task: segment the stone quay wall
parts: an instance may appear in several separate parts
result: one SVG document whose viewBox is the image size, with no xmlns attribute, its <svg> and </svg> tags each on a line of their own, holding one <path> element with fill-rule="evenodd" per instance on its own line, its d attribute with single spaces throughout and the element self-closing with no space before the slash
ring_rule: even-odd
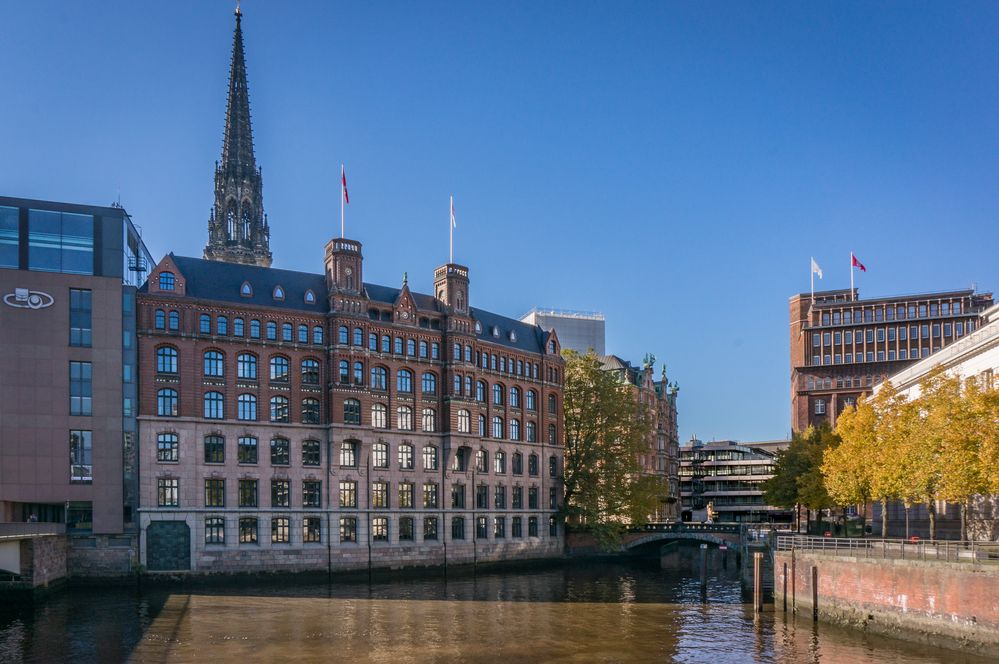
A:
<svg viewBox="0 0 999 664">
<path fill-rule="evenodd" d="M 67 564 L 69 576 L 74 579 L 106 579 L 132 576 L 136 573 L 138 538 L 133 534 L 118 535 L 72 536 L 68 537 Z"/>
<path fill-rule="evenodd" d="M 782 610 L 785 595 L 788 610 L 816 614 L 818 619 L 911 641 L 981 653 L 999 653 L 999 566 L 994 563 L 948 562 L 890 559 L 870 559 L 797 550 L 774 552 L 774 597 L 777 610 Z"/>
<path fill-rule="evenodd" d="M 46 587 L 55 582 L 63 580 L 67 575 L 67 561 L 65 536 L 59 535 L 50 535 L 48 536 L 37 536 L 25 539 L 20 542 L 21 578 L 33 588 Z"/>
</svg>

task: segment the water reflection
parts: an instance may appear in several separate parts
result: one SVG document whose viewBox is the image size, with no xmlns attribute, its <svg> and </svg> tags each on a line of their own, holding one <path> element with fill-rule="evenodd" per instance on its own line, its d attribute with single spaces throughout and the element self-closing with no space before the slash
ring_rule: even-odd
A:
<svg viewBox="0 0 999 664">
<path fill-rule="evenodd" d="M 529 572 L 485 574 L 359 583 L 313 584 L 276 583 L 190 590 L 73 589 L 35 607 L 0 606 L 0 662 L 194 662 L 211 658 L 214 662 L 356 660 L 375 662 L 495 661 L 613 662 L 642 661 L 734 663 L 751 662 L 891 662 L 897 664 L 944 662 L 978 663 L 986 660 L 814 624 L 806 615 L 790 621 L 771 611 L 757 617 L 743 600 L 733 569 L 721 570 L 709 579 L 703 601 L 699 581 L 687 571 L 661 570 L 657 565 L 592 563 L 561 566 Z"/>
</svg>

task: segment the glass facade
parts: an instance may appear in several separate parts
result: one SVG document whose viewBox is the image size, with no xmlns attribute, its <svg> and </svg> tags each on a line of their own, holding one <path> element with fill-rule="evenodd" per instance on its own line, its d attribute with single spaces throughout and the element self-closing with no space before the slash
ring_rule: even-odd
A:
<svg viewBox="0 0 999 664">
<path fill-rule="evenodd" d="M 94 217 L 89 215 L 33 209 L 28 210 L 28 270 L 90 275 L 94 273 Z"/>
<path fill-rule="evenodd" d="M 19 268 L 19 210 L 15 207 L 0 206 L 0 268 Z"/>
</svg>

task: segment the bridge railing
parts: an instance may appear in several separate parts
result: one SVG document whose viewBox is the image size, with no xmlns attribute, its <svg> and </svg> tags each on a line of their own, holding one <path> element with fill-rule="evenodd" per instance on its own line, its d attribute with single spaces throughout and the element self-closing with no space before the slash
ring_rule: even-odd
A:
<svg viewBox="0 0 999 664">
<path fill-rule="evenodd" d="M 58 523 L 36 522 L 2 522 L 0 525 L 0 539 L 21 539 L 25 537 L 64 534 L 66 530 L 65 524 Z"/>
<path fill-rule="evenodd" d="M 851 538 L 812 537 L 796 535 L 790 536 L 778 535 L 777 540 L 777 551 L 799 550 L 804 551 L 817 551 L 822 553 L 876 559 L 927 560 L 933 561 L 999 565 L 999 542 L 973 541 L 955 541 L 943 540 Z"/>
<path fill-rule="evenodd" d="M 740 533 L 740 524 L 714 524 L 694 523 L 674 522 L 672 523 L 654 523 L 629 526 L 627 530 L 633 533 L 658 532 L 683 533 L 715 533 L 736 534 Z"/>
</svg>

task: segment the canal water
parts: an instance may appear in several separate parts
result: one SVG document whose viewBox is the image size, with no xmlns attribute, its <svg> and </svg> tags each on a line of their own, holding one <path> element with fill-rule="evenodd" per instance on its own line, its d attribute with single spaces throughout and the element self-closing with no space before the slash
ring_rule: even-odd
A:
<svg viewBox="0 0 999 664">
<path fill-rule="evenodd" d="M 133 589 L 115 588 L 77 588 L 65 590 L 34 606 L 16 605 L 6 597 L 0 605 L 0 662 L 209 662 L 213 664 L 264 662 L 573 662 L 728 662 L 948 664 L 994 661 L 813 623 L 808 615 L 789 620 L 771 606 L 756 620 L 750 605 L 744 602 L 734 570 L 713 571 L 705 593 L 691 572 L 661 570 L 656 562 L 576 562 L 529 571 L 481 573 L 349 583 L 254 582 L 222 587 Z"/>
</svg>

